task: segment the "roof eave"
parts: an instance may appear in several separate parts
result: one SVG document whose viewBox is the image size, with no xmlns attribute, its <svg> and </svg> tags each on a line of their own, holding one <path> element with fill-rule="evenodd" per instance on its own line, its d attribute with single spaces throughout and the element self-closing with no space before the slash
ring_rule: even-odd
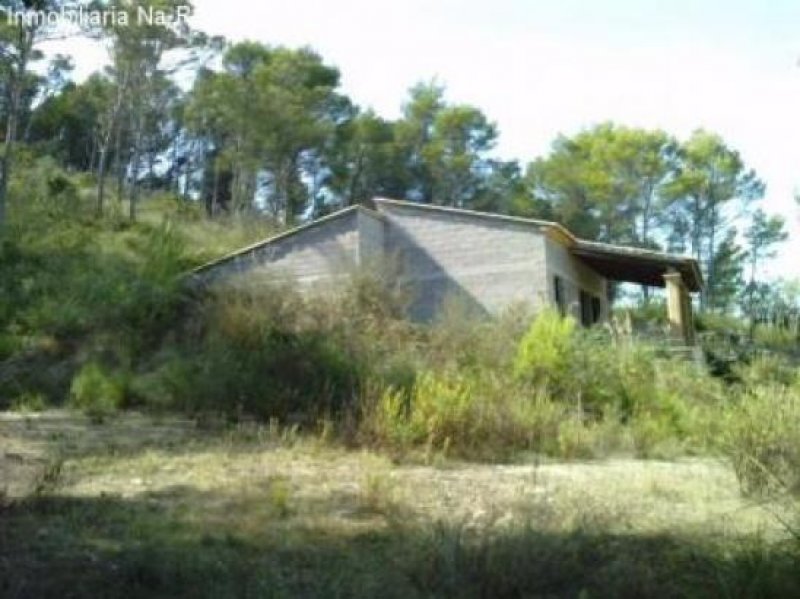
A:
<svg viewBox="0 0 800 599">
<path fill-rule="evenodd" d="M 696 259 L 688 256 L 670 254 L 644 248 L 637 248 L 626 246 L 620 246 L 584 240 L 579 240 L 573 251 L 578 255 L 603 255 L 611 258 L 615 257 L 659 263 L 667 267 L 684 267 L 679 269 L 686 274 L 686 269 L 691 272 L 691 277 L 684 281 L 691 292 L 700 292 L 704 287 L 703 277 Z"/>
</svg>

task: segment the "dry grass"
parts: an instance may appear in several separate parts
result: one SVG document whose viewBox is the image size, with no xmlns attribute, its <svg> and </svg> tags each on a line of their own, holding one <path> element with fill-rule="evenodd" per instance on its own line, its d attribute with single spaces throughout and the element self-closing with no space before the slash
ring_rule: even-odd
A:
<svg viewBox="0 0 800 599">
<path fill-rule="evenodd" d="M 773 506 L 751 503 L 741 498 L 734 473 L 724 464 L 707 458 L 667 462 L 614 459 L 599 462 L 490 465 L 444 462 L 436 466 L 395 464 L 375 453 L 346 450 L 273 427 L 244 425 L 236 429 L 206 430 L 182 420 L 153 420 L 126 414 L 99 426 L 63 411 L 29 415 L 3 414 L 0 418 L 0 472 L 8 495 L 15 499 L 0 527 L 3 538 L 22 545 L 0 548 L 0 579 L 11 576 L 0 590 L 21 596 L 55 593 L 58 584 L 77 583 L 77 595 L 90 594 L 101 583 L 109 594 L 239 595 L 236 568 L 211 583 L 186 581 L 186 573 L 205 568 L 205 559 L 240 560 L 256 568 L 248 574 L 248 593 L 266 584 L 277 594 L 323 596 L 336 587 L 345 595 L 371 595 L 368 589 L 395 584 L 386 594 L 481 595 L 463 570 L 491 544 L 493 551 L 508 551 L 553 552 L 535 558 L 552 559 L 586 536 L 586 552 L 597 542 L 625 543 L 635 561 L 639 544 L 669 538 L 667 558 L 675 560 L 658 568 L 684 568 L 683 555 L 671 543 L 718 542 L 735 547 L 744 538 L 780 543 L 786 532 L 772 515 Z M 656 590 L 651 579 L 606 581 L 608 563 L 595 563 L 600 582 L 585 577 L 581 585 L 601 584 L 612 595 L 625 596 L 637 588 L 669 597 L 678 587 Z M 488 582 L 499 585 L 532 584 L 523 574 L 504 571 L 505 565 L 480 562 Z M 451 560 L 455 582 L 428 571 L 418 562 L 424 556 Z M 45 465 L 58 461 L 57 481 L 50 481 L 38 499 L 21 498 L 36 486 Z M 67 567 L 92 559 L 99 569 L 88 575 Z M 644 565 L 630 562 L 627 577 L 645 576 Z M 179 559 L 169 548 L 198 552 Z M 704 571 L 714 562 L 710 556 L 697 575 L 720 576 Z M 331 565 L 321 559 L 330 552 L 339 555 Z M 295 578 L 305 569 L 315 582 Z M 46 580 L 38 578 L 44 569 L 56 573 Z M 414 580 L 416 568 L 423 568 L 421 580 Z"/>
</svg>

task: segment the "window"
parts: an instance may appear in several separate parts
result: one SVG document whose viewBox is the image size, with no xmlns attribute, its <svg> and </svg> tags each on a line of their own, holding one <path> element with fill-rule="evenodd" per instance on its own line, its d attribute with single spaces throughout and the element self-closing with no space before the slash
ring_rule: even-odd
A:
<svg viewBox="0 0 800 599">
<path fill-rule="evenodd" d="M 583 326 L 588 327 L 593 324 L 592 313 L 592 296 L 581 289 L 580 294 L 580 304 L 581 322 Z"/>
<path fill-rule="evenodd" d="M 602 315 L 602 304 L 600 298 L 596 297 L 592 297 L 592 311 L 593 323 L 597 323 L 601 321 Z"/>
<path fill-rule="evenodd" d="M 600 299 L 582 290 L 580 294 L 581 322 L 583 326 L 588 327 L 599 322 L 601 318 L 602 305 Z"/>
<path fill-rule="evenodd" d="M 554 276 L 553 282 L 554 284 L 554 297 L 556 306 L 559 312 L 563 316 L 566 312 L 566 300 L 564 290 L 563 280 L 558 276 Z"/>
</svg>

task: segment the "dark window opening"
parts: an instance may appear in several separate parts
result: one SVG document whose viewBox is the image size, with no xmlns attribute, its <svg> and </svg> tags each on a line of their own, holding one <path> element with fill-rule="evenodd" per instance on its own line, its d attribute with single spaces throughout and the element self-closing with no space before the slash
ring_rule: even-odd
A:
<svg viewBox="0 0 800 599">
<path fill-rule="evenodd" d="M 601 318 L 601 303 L 600 299 L 584 291 L 580 291 L 581 322 L 584 327 L 589 327 L 599 322 Z"/>
<path fill-rule="evenodd" d="M 602 304 L 600 298 L 596 297 L 592 297 L 592 311 L 593 323 L 597 323 L 601 321 L 602 315 Z"/>
<path fill-rule="evenodd" d="M 566 312 L 566 301 L 564 291 L 563 281 L 560 276 L 555 276 L 553 280 L 554 286 L 554 297 L 556 306 L 560 314 L 564 316 Z"/>
<path fill-rule="evenodd" d="M 587 292 L 580 290 L 580 303 L 581 323 L 584 327 L 588 327 L 592 325 L 591 302 L 591 297 Z"/>
</svg>

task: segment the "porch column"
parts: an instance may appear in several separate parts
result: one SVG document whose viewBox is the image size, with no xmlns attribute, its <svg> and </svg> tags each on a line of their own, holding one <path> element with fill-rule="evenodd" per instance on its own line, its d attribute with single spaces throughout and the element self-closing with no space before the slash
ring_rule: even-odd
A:
<svg viewBox="0 0 800 599">
<path fill-rule="evenodd" d="M 694 344 L 694 328 L 691 299 L 681 276 L 679 272 L 671 270 L 663 275 L 666 284 L 667 296 L 667 315 L 672 334 L 689 346 Z"/>
</svg>

